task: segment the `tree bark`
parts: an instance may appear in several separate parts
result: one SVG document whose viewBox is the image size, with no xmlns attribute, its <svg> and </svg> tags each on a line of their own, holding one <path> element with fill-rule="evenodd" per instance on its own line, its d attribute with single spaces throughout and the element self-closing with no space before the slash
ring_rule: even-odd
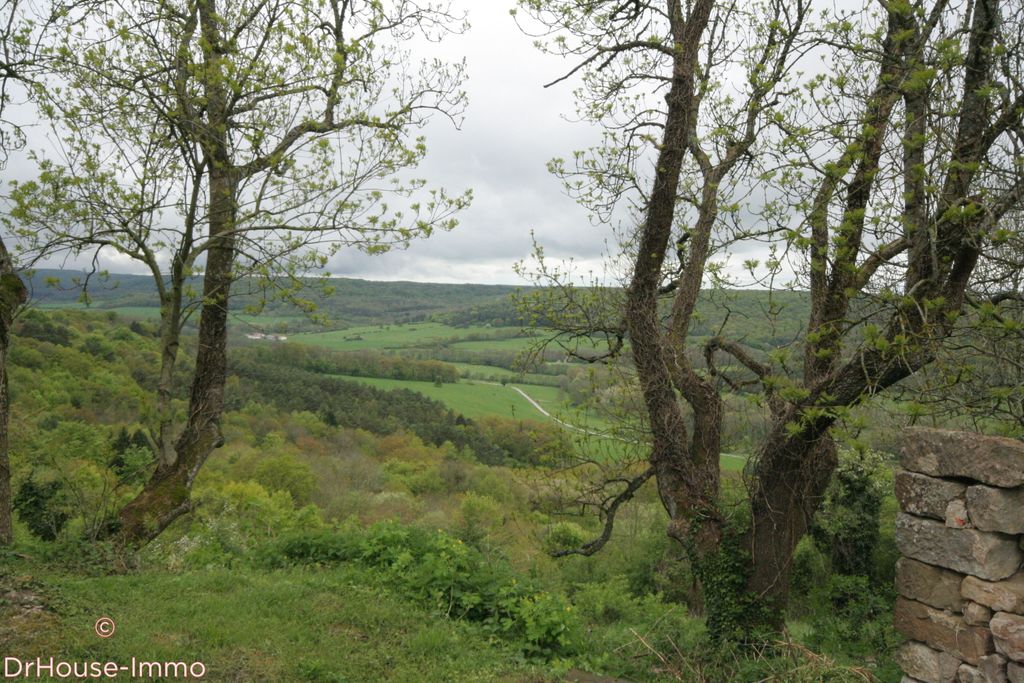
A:
<svg viewBox="0 0 1024 683">
<path fill-rule="evenodd" d="M 10 545 L 13 541 L 13 506 L 9 452 L 9 430 L 10 408 L 7 366 L 7 361 L 12 321 L 18 309 L 27 299 L 27 289 L 19 276 L 14 272 L 13 261 L 2 240 L 0 240 L 0 545 Z"/>
<path fill-rule="evenodd" d="M 632 346 L 634 362 L 649 417 L 652 434 L 651 464 L 655 472 L 660 498 L 670 517 L 669 534 L 680 541 L 694 540 L 702 548 L 716 548 L 719 534 L 715 514 L 718 489 L 718 448 L 713 448 L 713 456 L 704 450 L 697 454 L 690 447 L 685 419 L 676 395 L 674 373 L 686 375 L 684 358 L 674 353 L 671 341 L 662 333 L 657 307 L 662 270 L 675 218 L 676 201 L 683 160 L 687 152 L 691 118 L 696 115 L 694 93 L 697 50 L 714 5 L 713 0 L 701 0 L 693 5 L 685 18 L 677 0 L 668 1 L 675 53 L 671 87 L 666 97 L 668 110 L 653 188 L 641 232 L 636 263 L 627 295 L 626 322 Z M 713 403 L 708 406 L 710 416 L 718 414 Z"/>
<path fill-rule="evenodd" d="M 150 541 L 191 508 L 191 490 L 198 472 L 210 454 L 224 443 L 220 428 L 227 374 L 227 328 L 229 296 L 236 256 L 235 226 L 237 210 L 237 189 L 236 172 L 232 165 L 228 137 L 229 102 L 223 65 L 222 37 L 215 0 L 203 0 L 197 5 L 202 36 L 206 74 L 204 81 L 207 109 L 201 144 L 208 163 L 209 240 L 204 278 L 204 296 L 199 325 L 196 361 L 189 402 L 189 415 L 185 426 L 175 443 L 173 460 L 159 462 L 155 472 L 140 494 L 120 511 L 120 538 L 129 545 L 140 546 Z"/>
</svg>

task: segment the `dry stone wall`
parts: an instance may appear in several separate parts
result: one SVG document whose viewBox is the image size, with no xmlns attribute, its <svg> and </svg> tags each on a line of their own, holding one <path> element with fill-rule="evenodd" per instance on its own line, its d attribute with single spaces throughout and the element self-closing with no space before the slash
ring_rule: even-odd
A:
<svg viewBox="0 0 1024 683">
<path fill-rule="evenodd" d="M 894 616 L 895 627 L 909 639 L 896 656 L 905 676 L 902 683 L 1024 683 L 1024 442 L 949 430 L 908 429 L 895 480 L 895 491 L 901 509 L 896 522 L 896 540 L 901 554 L 896 573 L 897 599 Z"/>
</svg>

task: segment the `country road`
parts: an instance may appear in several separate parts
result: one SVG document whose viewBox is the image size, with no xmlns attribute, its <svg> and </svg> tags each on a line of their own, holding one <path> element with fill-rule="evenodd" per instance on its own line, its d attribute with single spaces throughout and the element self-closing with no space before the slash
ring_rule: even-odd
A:
<svg viewBox="0 0 1024 683">
<path fill-rule="evenodd" d="M 575 425 L 566 422 L 552 415 L 532 397 L 516 386 L 510 386 L 510 388 L 517 392 L 522 396 L 538 411 L 546 417 L 554 421 L 565 428 L 593 436 L 599 436 L 607 438 L 609 435 L 585 429 Z M 739 460 L 744 462 L 748 459 L 744 456 L 726 453 L 721 453 L 719 457 Z M 621 441 L 626 441 L 618 437 L 611 437 Z"/>
<path fill-rule="evenodd" d="M 522 396 L 537 410 L 546 417 L 566 428 L 593 436 L 605 436 L 600 433 L 585 429 L 566 422 L 552 415 L 544 408 L 532 397 L 522 390 L 514 386 L 509 387 L 517 392 Z"/>
</svg>

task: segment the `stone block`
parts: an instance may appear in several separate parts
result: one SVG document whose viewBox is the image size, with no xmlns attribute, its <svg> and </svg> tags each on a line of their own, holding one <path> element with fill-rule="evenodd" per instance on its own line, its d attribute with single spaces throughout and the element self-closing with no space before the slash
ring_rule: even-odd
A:
<svg viewBox="0 0 1024 683">
<path fill-rule="evenodd" d="M 950 502 L 963 496 L 967 488 L 965 484 L 936 478 L 914 472 L 900 471 L 895 474 L 894 488 L 896 497 L 902 511 L 912 514 L 942 520 L 946 519 L 946 511 Z"/>
<path fill-rule="evenodd" d="M 1024 665 L 1018 664 L 1010 661 L 1007 665 L 1007 680 L 1011 683 L 1024 683 Z"/>
<path fill-rule="evenodd" d="M 1001 654 L 1018 663 L 1024 663 L 1024 616 L 999 612 L 991 619 L 990 626 L 996 650 Z"/>
<path fill-rule="evenodd" d="M 896 543 L 902 555 L 930 564 L 951 569 L 992 581 L 997 581 L 1010 577 L 1018 570 L 1024 557 L 1016 539 L 973 529 L 954 529 L 946 527 L 944 523 L 900 513 L 896 520 Z"/>
<path fill-rule="evenodd" d="M 961 499 L 953 499 L 947 506 L 944 519 L 946 527 L 955 528 L 968 528 L 972 526 L 967 507 L 965 501 Z"/>
<path fill-rule="evenodd" d="M 907 470 L 935 477 L 951 477 L 964 478 L 999 487 L 1014 488 L 1024 485 L 1024 442 L 1002 437 L 986 436 L 966 432 L 927 428 L 912 428 L 907 430 L 907 436 L 901 454 L 901 466 Z"/>
<path fill-rule="evenodd" d="M 1024 614 L 1024 572 L 1003 581 L 993 582 L 987 581 L 971 576 L 965 577 L 959 589 L 964 598 L 986 606 L 997 612 L 1008 612 L 1018 614 Z"/>
<path fill-rule="evenodd" d="M 978 668 L 984 677 L 984 683 L 1006 683 L 1007 679 L 1006 673 L 1007 665 L 1007 658 L 997 653 L 988 655 L 980 660 Z"/>
<path fill-rule="evenodd" d="M 956 679 L 957 683 L 988 683 L 985 678 L 983 673 L 978 669 L 967 664 L 962 664 L 958 669 Z"/>
<path fill-rule="evenodd" d="M 964 607 L 963 612 L 965 622 L 970 625 L 979 626 L 987 626 L 992 616 L 992 610 L 988 607 L 972 601 L 968 601 Z"/>
<path fill-rule="evenodd" d="M 1012 489 L 1003 489 L 979 485 L 969 487 L 966 492 L 967 509 L 973 526 L 984 531 L 993 531 L 1011 534 L 1024 534 L 1024 488 Z"/>
<path fill-rule="evenodd" d="M 986 628 L 968 625 L 963 618 L 950 612 L 942 611 L 899 596 L 894 607 L 894 624 L 897 630 L 905 635 L 910 639 L 924 643 L 933 649 L 940 650 L 970 664 L 977 666 L 983 657 L 993 652 L 992 633 Z"/>
<path fill-rule="evenodd" d="M 965 576 L 956 572 L 917 561 L 903 556 L 896 563 L 896 588 L 900 595 L 937 608 L 960 612 L 962 607 L 961 588 Z"/>
<path fill-rule="evenodd" d="M 920 642 L 911 641 L 904 644 L 897 652 L 895 658 L 896 662 L 907 676 L 922 683 L 954 683 L 961 662 L 950 654 L 933 649 Z"/>
</svg>

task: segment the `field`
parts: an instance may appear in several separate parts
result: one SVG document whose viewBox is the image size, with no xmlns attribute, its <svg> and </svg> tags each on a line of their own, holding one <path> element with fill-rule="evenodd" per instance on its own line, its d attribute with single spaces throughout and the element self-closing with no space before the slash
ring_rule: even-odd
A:
<svg viewBox="0 0 1024 683">
<path fill-rule="evenodd" d="M 446 404 L 449 408 L 470 418 L 476 418 L 493 415 L 511 418 L 542 420 L 547 419 L 526 398 L 512 388 L 517 387 L 526 393 L 549 412 L 557 414 L 560 406 L 559 390 L 555 387 L 523 384 L 507 385 L 467 381 L 451 384 L 438 385 L 428 382 L 356 377 L 344 377 L 353 381 L 359 381 L 383 389 L 409 389 Z"/>
<path fill-rule="evenodd" d="M 408 389 L 443 403 L 453 410 L 470 418 L 478 418 L 494 415 L 515 419 L 547 420 L 553 419 L 575 432 L 590 430 L 607 431 L 610 425 L 599 418 L 568 408 L 560 396 L 560 391 L 554 387 L 529 384 L 497 384 L 481 382 L 465 381 L 454 384 L 437 384 L 426 382 L 344 376 L 348 380 L 360 382 L 383 389 Z M 741 471 L 747 459 L 744 455 L 723 453 L 721 457 L 722 470 Z M 545 415 L 523 395 L 525 393 L 551 415 Z M 612 456 L 621 449 L 613 446 L 608 454 Z"/>
<path fill-rule="evenodd" d="M 348 376 L 341 377 L 383 389 L 408 389 L 443 403 L 452 410 L 473 419 L 494 415 L 511 419 L 552 420 L 575 432 L 607 433 L 612 425 L 590 411 L 583 411 L 569 405 L 557 385 L 573 365 L 565 362 L 550 362 L 545 365 L 551 374 L 523 373 L 498 365 L 485 364 L 488 357 L 502 358 L 505 362 L 528 349 L 539 338 L 522 335 L 520 328 L 480 326 L 457 327 L 431 322 L 402 325 L 380 325 L 355 327 L 336 331 L 290 335 L 290 343 L 306 344 L 338 351 L 376 351 L 401 354 L 404 349 L 421 353 L 468 353 L 480 362 L 453 362 L 463 379 L 457 383 L 438 384 L 434 382 Z M 737 454 L 722 454 L 722 469 L 734 471 L 742 470 L 747 457 Z M 612 445 L 609 456 L 624 449 Z"/>
<path fill-rule="evenodd" d="M 508 348 L 514 350 L 528 347 L 532 340 L 526 337 L 516 338 L 521 332 L 519 327 L 499 328 L 484 326 L 461 327 L 457 328 L 438 323 L 418 323 L 406 325 L 380 325 L 353 327 L 335 331 L 316 333 L 305 333 L 294 335 L 294 340 L 303 343 L 341 351 L 370 349 L 381 350 L 394 350 L 404 348 L 429 347 L 444 344 L 459 344 L 470 343 L 479 344 L 479 348 Z"/>
</svg>

